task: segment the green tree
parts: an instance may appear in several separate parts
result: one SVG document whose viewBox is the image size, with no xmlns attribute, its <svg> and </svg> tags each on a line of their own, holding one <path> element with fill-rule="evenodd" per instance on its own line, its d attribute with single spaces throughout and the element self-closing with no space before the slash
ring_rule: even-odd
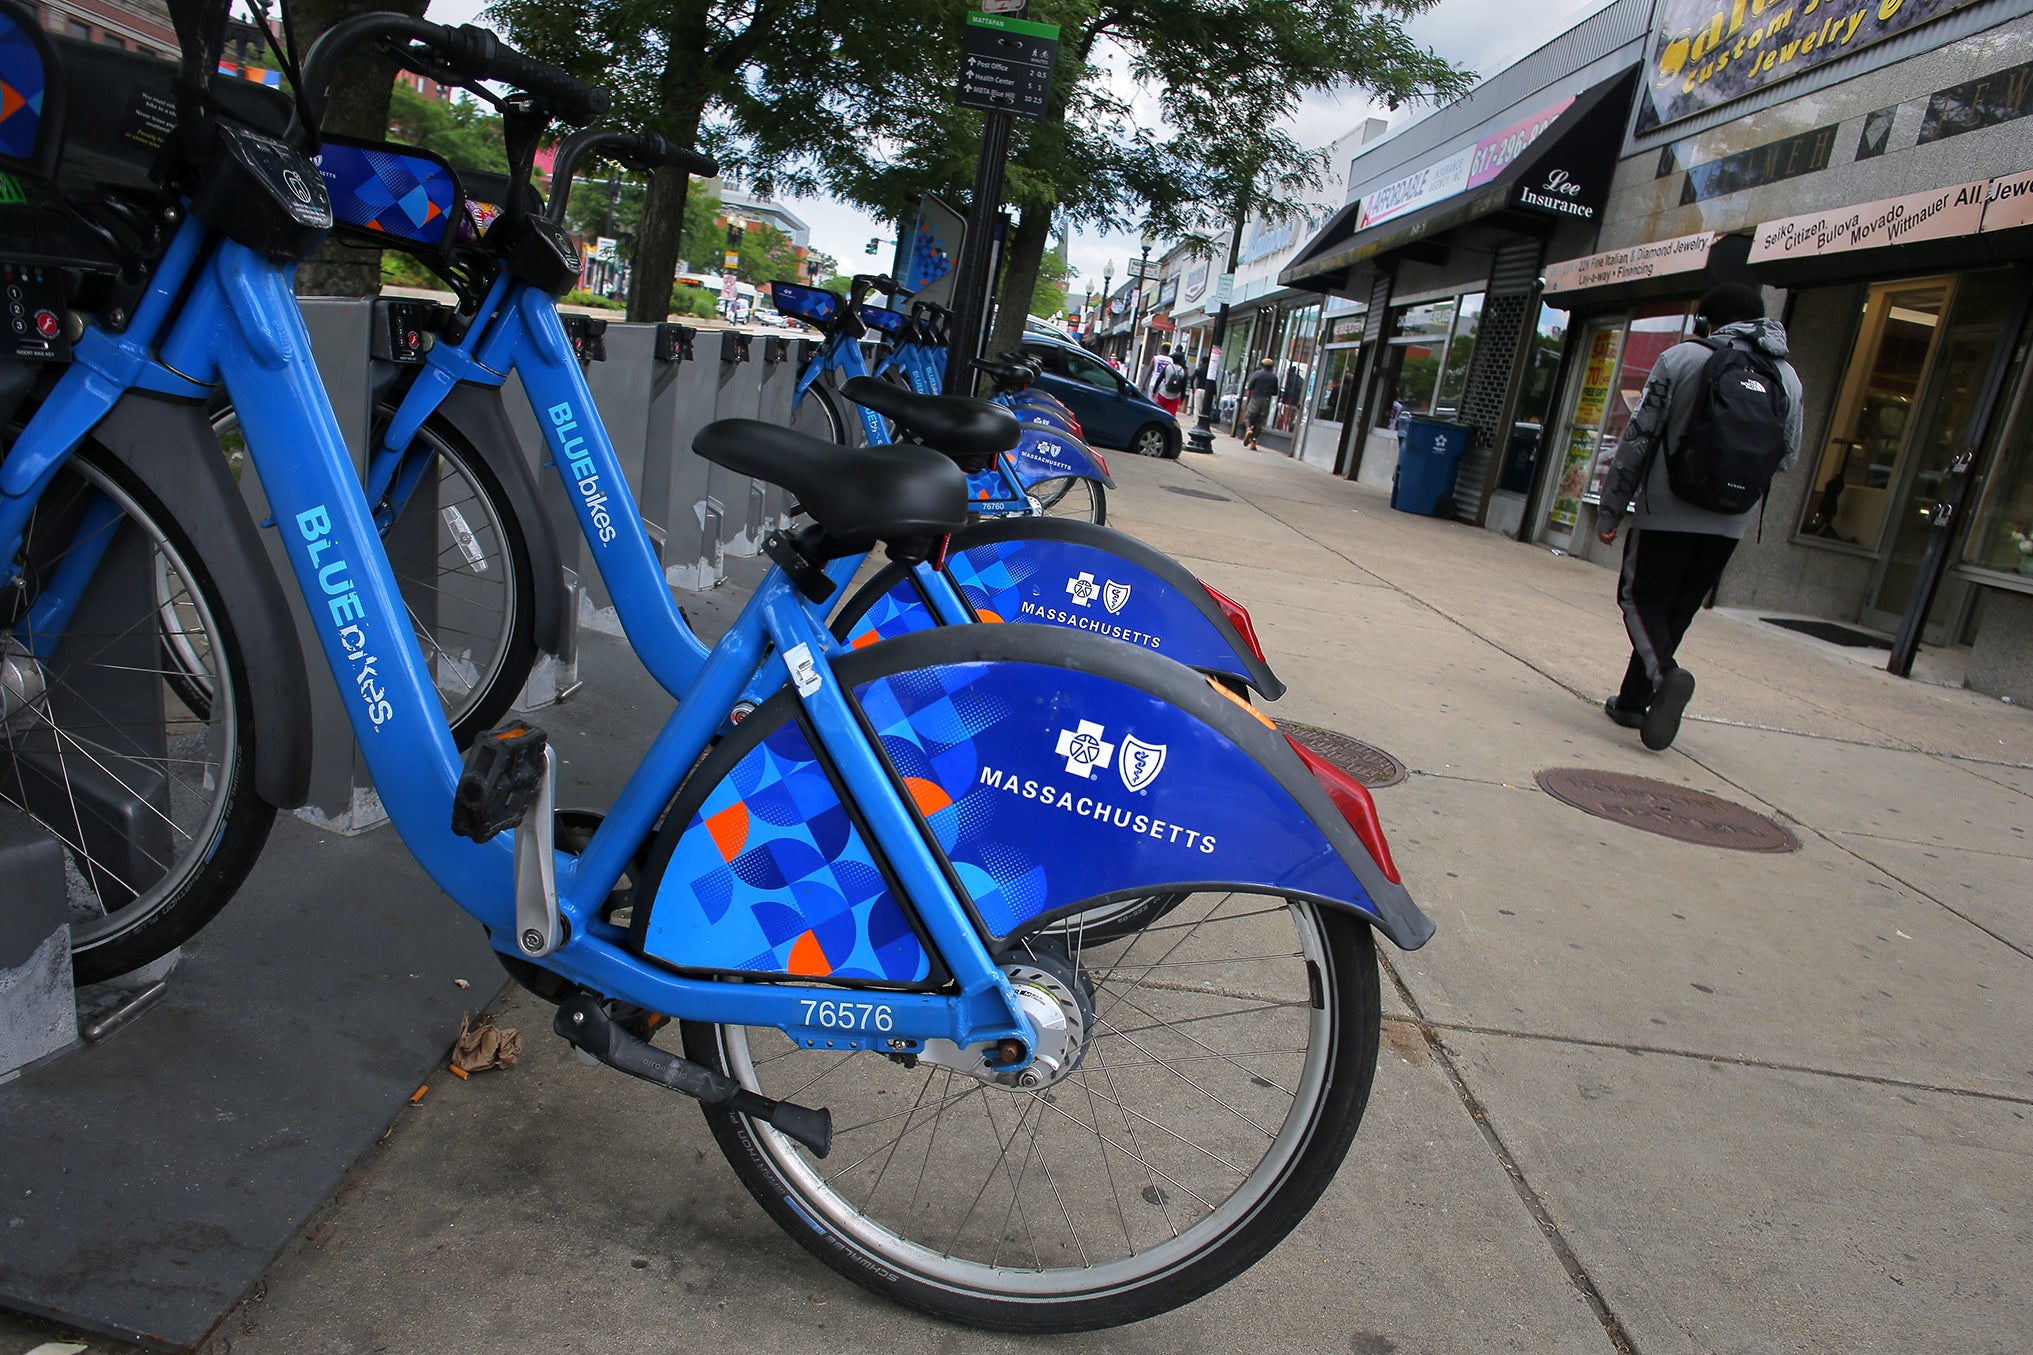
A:
<svg viewBox="0 0 2033 1355">
<path fill-rule="evenodd" d="M 1029 314 L 1050 318 L 1060 314 L 1065 308 L 1068 297 L 1068 283 L 1076 272 L 1062 255 L 1056 252 L 1047 252 L 1040 261 L 1037 280 L 1031 296 Z"/>
<path fill-rule="evenodd" d="M 486 105 L 474 99 L 456 97 L 450 101 L 425 97 L 405 82 L 394 84 L 389 103 L 388 138 L 434 152 L 459 170 L 474 169 L 504 173 L 508 170 L 501 118 Z"/>
</svg>

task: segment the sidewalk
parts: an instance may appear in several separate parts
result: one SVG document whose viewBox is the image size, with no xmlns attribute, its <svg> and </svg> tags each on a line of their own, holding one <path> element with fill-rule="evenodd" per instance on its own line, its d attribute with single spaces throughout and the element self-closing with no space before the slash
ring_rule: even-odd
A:
<svg viewBox="0 0 2033 1355">
<path fill-rule="evenodd" d="M 529 1040 L 518 1069 L 436 1087 L 393 1130 L 207 1347 L 208 1352 L 789 1351 L 1451 1352 L 2012 1351 L 2033 1348 L 2033 1295 L 2025 1281 L 2033 1156 L 2033 714 L 1963 691 L 1896 680 L 1754 620 L 1703 614 L 1681 653 L 1700 685 L 1675 748 L 1653 755 L 1600 712 L 1628 657 L 1609 571 L 1463 526 L 1391 512 L 1383 495 L 1222 437 L 1215 454 L 1162 463 L 1114 455 L 1110 522 L 1170 553 L 1248 608 L 1288 694 L 1276 714 L 1350 733 L 1401 758 L 1412 774 L 1376 800 L 1408 887 L 1440 929 L 1419 953 L 1386 952 L 1384 1050 L 1366 1120 L 1336 1183 L 1293 1236 L 1257 1267 L 1205 1300 L 1131 1329 L 1022 1341 L 952 1329 L 873 1299 L 816 1264 L 765 1220 L 721 1160 L 694 1109 L 663 1093 L 578 1064 L 546 1031 L 547 1014 L 512 992 L 497 1007 Z M 1771 856 L 1687 845 L 1582 815 L 1538 790 L 1533 774 L 1555 766 L 1628 772 L 1705 790 L 1780 818 L 1802 850 Z M 0 1355 L 45 1339 L 0 1318 Z"/>
</svg>

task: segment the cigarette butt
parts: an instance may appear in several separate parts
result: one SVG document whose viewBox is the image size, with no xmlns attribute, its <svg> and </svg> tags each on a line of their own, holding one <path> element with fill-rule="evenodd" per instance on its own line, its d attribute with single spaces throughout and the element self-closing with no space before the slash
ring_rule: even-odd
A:
<svg viewBox="0 0 2033 1355">
<path fill-rule="evenodd" d="M 448 1070 L 461 1080 L 468 1080 L 470 1075 L 466 1070 L 455 1065 L 448 1065 Z"/>
<path fill-rule="evenodd" d="M 429 1090 L 428 1084 L 424 1084 L 419 1086 L 409 1099 L 409 1104 L 413 1105 L 417 1104 L 425 1097 Z"/>
</svg>

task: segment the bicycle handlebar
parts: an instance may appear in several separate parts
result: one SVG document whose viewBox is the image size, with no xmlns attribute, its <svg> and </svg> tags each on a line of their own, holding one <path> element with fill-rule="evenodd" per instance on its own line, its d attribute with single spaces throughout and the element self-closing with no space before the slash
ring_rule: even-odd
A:
<svg viewBox="0 0 2033 1355">
<path fill-rule="evenodd" d="M 638 172 L 666 165 L 706 178 L 718 174 L 718 164 L 714 157 L 674 143 L 657 133 L 635 133 L 607 130 L 584 130 L 567 137 L 559 148 L 552 172 L 552 192 L 544 214 L 554 222 L 563 222 L 570 195 L 573 173 L 580 160 L 588 155 L 601 155 Z"/>
<path fill-rule="evenodd" d="M 500 81 L 545 100 L 562 120 L 580 124 L 606 110 L 612 101 L 608 92 L 505 45 L 490 31 L 469 25 L 452 28 L 402 14 L 382 12 L 363 15 L 339 23 L 319 37 L 304 60 L 302 97 L 314 124 L 321 123 L 333 79 L 341 62 L 357 47 L 373 41 L 412 42 L 436 54 L 441 64 L 470 79 Z M 405 66 L 424 60 L 410 49 L 398 49 L 395 55 Z"/>
</svg>

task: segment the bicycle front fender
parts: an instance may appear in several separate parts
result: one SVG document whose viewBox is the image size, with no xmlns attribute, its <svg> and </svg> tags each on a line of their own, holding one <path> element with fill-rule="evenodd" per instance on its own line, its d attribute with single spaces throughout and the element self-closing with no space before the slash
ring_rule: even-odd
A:
<svg viewBox="0 0 2033 1355">
<path fill-rule="evenodd" d="M 1084 444 L 1068 433 L 1035 425 L 1024 425 L 1016 447 L 1007 453 L 1023 484 L 1028 487 L 1045 480 L 1070 476 L 1096 480 L 1110 488 L 1115 488 L 1115 483 Z"/>
<path fill-rule="evenodd" d="M 1196 577 L 1170 557 L 1119 531 L 1071 519 L 1020 517 L 978 523 L 953 534 L 945 573 L 981 620 L 1044 625 L 1130 641 L 1193 668 L 1234 678 L 1274 701 L 1287 690 Z M 835 632 L 857 649 L 937 624 L 919 587 L 906 568 L 892 565 L 877 573 L 839 614 Z"/>
<path fill-rule="evenodd" d="M 544 653 L 558 654 L 564 642 L 568 611 L 560 549 L 548 514 L 541 509 L 537 488 L 504 409 L 499 388 L 461 382 L 453 388 L 438 411 L 456 429 L 494 472 L 524 537 L 535 582 L 533 622 L 535 643 Z"/>
<path fill-rule="evenodd" d="M 228 468 L 204 405 L 130 390 L 94 429 L 91 436 L 145 485 L 170 517 L 187 528 L 200 558 L 198 564 L 216 585 L 246 662 L 253 723 L 254 785 L 263 799 L 283 809 L 298 807 L 307 799 L 311 762 L 311 711 L 301 643 L 284 595 L 261 538 Z"/>
</svg>

